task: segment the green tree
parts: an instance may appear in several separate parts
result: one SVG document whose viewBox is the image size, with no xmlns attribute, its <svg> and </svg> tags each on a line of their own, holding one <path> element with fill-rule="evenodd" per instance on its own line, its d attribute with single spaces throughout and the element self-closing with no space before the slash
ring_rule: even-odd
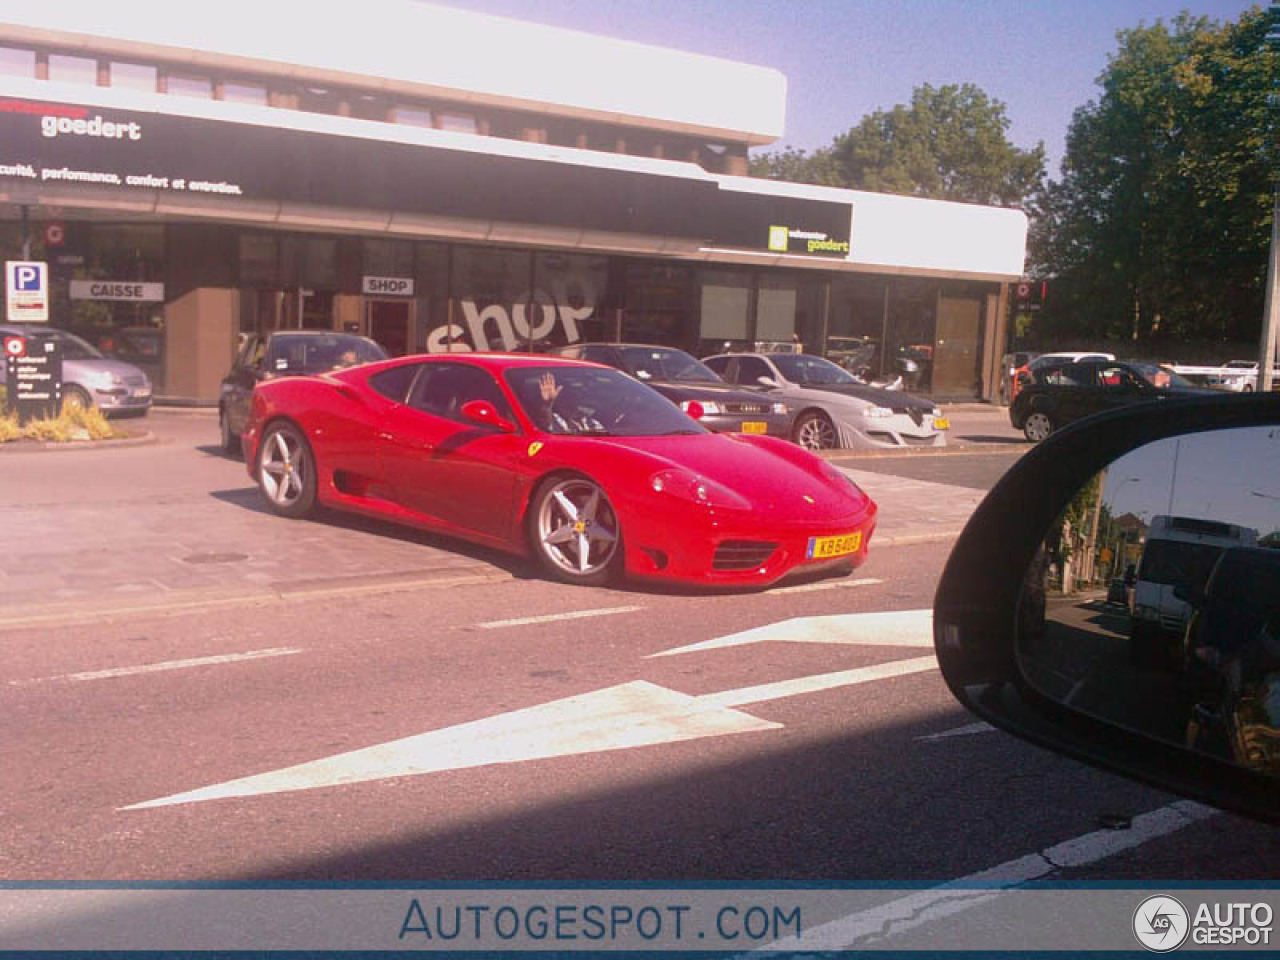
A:
<svg viewBox="0 0 1280 960">
<path fill-rule="evenodd" d="M 1100 97 L 1076 110 L 1069 131 L 1060 181 L 1047 183 L 1031 200 L 1033 273 L 1053 280 L 1050 302 L 1037 321 L 1038 332 L 1134 339 L 1153 346 L 1185 339 L 1250 340 L 1257 336 L 1269 240 L 1272 173 L 1280 159 L 1268 97 L 1277 78 L 1276 55 L 1265 46 L 1266 17 L 1256 8 L 1226 26 L 1183 13 L 1169 25 L 1161 21 L 1118 33 L 1119 48 L 1099 79 Z"/>
<path fill-rule="evenodd" d="M 910 105 L 899 105 L 888 111 L 877 110 L 825 148 L 810 154 L 793 150 L 761 155 L 752 161 L 753 175 L 937 199 L 1000 205 L 1018 205 L 1042 180 L 1044 173 L 1044 145 L 1025 151 L 1013 146 L 1007 138 L 1009 124 L 1004 105 L 971 84 L 933 87 L 927 84 L 915 88 Z"/>
</svg>

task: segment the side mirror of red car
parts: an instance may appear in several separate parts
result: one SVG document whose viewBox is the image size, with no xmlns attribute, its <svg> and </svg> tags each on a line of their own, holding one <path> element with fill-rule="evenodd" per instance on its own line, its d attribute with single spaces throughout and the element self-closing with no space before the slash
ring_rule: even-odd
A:
<svg viewBox="0 0 1280 960">
<path fill-rule="evenodd" d="M 492 403 L 482 400 L 473 400 L 464 404 L 461 409 L 463 417 L 476 424 L 492 427 L 506 433 L 514 432 L 516 428 L 514 424 L 500 415 Z"/>
</svg>

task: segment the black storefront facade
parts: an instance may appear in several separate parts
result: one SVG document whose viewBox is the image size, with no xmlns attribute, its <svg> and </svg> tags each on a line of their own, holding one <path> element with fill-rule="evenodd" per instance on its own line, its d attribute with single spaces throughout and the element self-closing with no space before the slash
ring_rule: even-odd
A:
<svg viewBox="0 0 1280 960">
<path fill-rule="evenodd" d="M 11 212 L 0 225 L 0 246 L 7 260 L 27 255 L 50 262 L 52 321 L 149 370 L 161 396 L 185 403 L 212 403 L 242 333 L 273 328 L 345 329 L 370 334 L 393 352 L 535 349 L 583 340 L 610 339 L 672 344 L 701 355 L 760 341 L 800 343 L 806 351 L 836 356 L 862 350 L 876 373 L 892 374 L 908 357 L 912 388 L 941 397 L 977 397 L 990 390 L 1005 276 L 850 264 L 858 222 L 853 201 L 747 189 L 689 165 L 526 144 L 483 142 L 426 131 L 388 131 L 345 118 L 287 117 L 259 108 L 224 108 L 217 117 L 10 96 L 0 98 L 0 186 Z"/>
</svg>

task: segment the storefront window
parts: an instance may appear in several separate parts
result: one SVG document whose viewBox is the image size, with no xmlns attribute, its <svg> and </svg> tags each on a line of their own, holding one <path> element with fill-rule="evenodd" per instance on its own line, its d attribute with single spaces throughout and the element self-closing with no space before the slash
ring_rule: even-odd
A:
<svg viewBox="0 0 1280 960">
<path fill-rule="evenodd" d="M 411 278 L 414 274 L 414 247 L 412 242 L 374 239 L 364 240 L 363 258 L 363 273 L 368 276 Z"/>
<path fill-rule="evenodd" d="M 457 113 L 443 113 L 439 115 L 440 129 L 453 132 L 470 133 L 476 133 L 478 128 L 475 116 L 471 114 Z"/>
<path fill-rule="evenodd" d="M 98 76 L 98 65 L 96 59 L 52 54 L 48 58 L 48 79 L 52 81 L 96 85 Z"/>
<path fill-rule="evenodd" d="M 692 327 L 694 274 L 688 267 L 661 264 L 627 263 L 625 267 L 621 339 L 626 342 L 672 346 L 688 350 L 697 348 L 696 330 Z"/>
<path fill-rule="evenodd" d="M 532 254 L 525 251 L 467 247 L 456 247 L 453 253 L 451 295 L 454 302 L 450 324 L 445 329 L 434 333 L 429 349 L 436 352 L 466 348 L 478 351 L 511 351 L 528 349 L 532 329 L 526 304 L 529 299 L 532 281 Z"/>
<path fill-rule="evenodd" d="M 74 243 L 83 262 L 72 266 L 67 277 L 67 307 L 59 326 L 66 326 L 110 357 L 126 361 L 142 369 L 151 380 L 157 393 L 165 392 L 165 328 L 164 233 L 161 225 L 123 224 L 94 224 Z"/>
<path fill-rule="evenodd" d="M 262 234 L 242 233 L 239 238 L 239 271 L 241 286 L 275 286 L 279 284 L 278 254 L 277 238 L 271 235 Z"/>
<path fill-rule="evenodd" d="M 212 83 L 210 78 L 196 75 L 169 74 L 166 79 L 166 93 L 173 95 L 201 98 L 212 98 Z"/>
<path fill-rule="evenodd" d="M 222 101 L 265 106 L 268 102 L 268 93 L 265 87 L 238 83 L 223 83 L 220 88 Z"/>
<path fill-rule="evenodd" d="M 33 78 L 35 74 L 36 57 L 34 51 L 0 46 L 0 74 L 11 75 Z"/>
<path fill-rule="evenodd" d="M 414 352 L 439 352 L 447 348 L 449 341 L 449 283 L 451 250 L 446 244 L 415 243 L 415 289 L 416 299 Z"/>
<path fill-rule="evenodd" d="M 115 87 L 133 89 L 153 93 L 157 90 L 157 68 L 150 66 L 130 63 L 112 62 L 109 66 L 110 86 Z"/>
<path fill-rule="evenodd" d="M 535 285 L 532 301 L 527 308 L 531 328 L 530 335 L 536 349 L 605 338 L 606 324 L 603 311 L 608 283 L 608 258 L 579 254 L 541 253 L 535 256 Z"/>
<path fill-rule="evenodd" d="M 888 317 L 889 343 L 888 358 L 893 367 L 886 373 L 902 375 L 906 389 L 927 392 L 932 392 L 932 375 L 938 289 L 936 282 L 911 279 L 897 279 L 890 284 Z"/>
<path fill-rule="evenodd" d="M 699 355 L 748 347 L 753 340 L 749 322 L 752 276 L 745 272 L 717 270 L 705 270 L 702 276 L 700 306 L 700 334 Z"/>
<path fill-rule="evenodd" d="M 831 289 L 831 311 L 824 355 L 856 375 L 869 379 L 885 377 L 886 282 L 882 279 L 868 276 L 834 278 Z"/>
</svg>

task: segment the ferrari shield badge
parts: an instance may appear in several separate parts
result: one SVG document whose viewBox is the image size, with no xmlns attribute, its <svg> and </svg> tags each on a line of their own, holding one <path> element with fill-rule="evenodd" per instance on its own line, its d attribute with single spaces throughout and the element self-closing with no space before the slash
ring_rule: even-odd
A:
<svg viewBox="0 0 1280 960">
<path fill-rule="evenodd" d="M 533 457 L 542 449 L 543 443 L 539 441 L 534 441 L 528 446 L 527 451 L 528 456 Z"/>
</svg>

